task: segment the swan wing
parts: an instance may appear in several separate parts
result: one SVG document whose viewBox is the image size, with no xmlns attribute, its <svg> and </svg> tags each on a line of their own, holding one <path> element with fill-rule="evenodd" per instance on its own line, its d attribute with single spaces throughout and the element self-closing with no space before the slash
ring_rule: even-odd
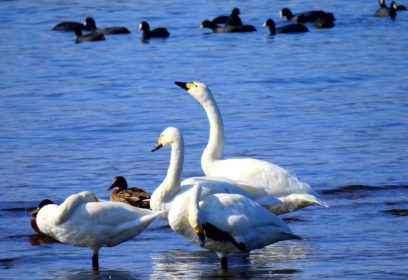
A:
<svg viewBox="0 0 408 280">
<path fill-rule="evenodd" d="M 222 176 L 234 181 L 242 182 L 242 185 L 248 187 L 263 188 L 269 194 L 275 197 L 282 197 L 294 193 L 304 193 L 315 194 L 309 185 L 299 181 L 297 178 L 281 167 L 266 161 L 249 158 L 239 158 L 234 159 L 216 160 L 212 167 L 209 176 Z"/>
<path fill-rule="evenodd" d="M 280 200 L 268 195 L 268 194 L 264 189 L 259 186 L 257 187 L 251 186 L 244 182 L 235 181 L 222 177 L 194 177 L 186 179 L 182 183 L 182 190 L 186 190 L 197 184 L 201 186 L 201 196 L 202 200 L 207 195 L 219 193 L 238 194 L 248 197 L 253 200 L 254 200 L 263 206 L 267 208 L 274 208 L 281 204 Z"/>
<path fill-rule="evenodd" d="M 137 235 L 147 227 L 160 213 L 151 211 L 146 209 L 136 208 L 126 204 L 117 202 L 89 202 L 79 205 L 71 215 L 64 223 L 58 224 L 37 222 L 40 229 L 44 233 L 53 237 L 62 242 L 78 246 L 90 247 L 95 248 L 105 246 L 114 246 L 132 238 Z"/>
<path fill-rule="evenodd" d="M 215 194 L 206 197 L 200 204 L 200 223 L 205 224 L 207 223 L 218 229 L 220 232 L 227 233 L 239 244 L 244 247 L 246 251 L 264 247 L 268 245 L 279 241 L 298 238 L 281 219 L 276 216 L 257 203 L 244 196 L 236 194 Z"/>
</svg>

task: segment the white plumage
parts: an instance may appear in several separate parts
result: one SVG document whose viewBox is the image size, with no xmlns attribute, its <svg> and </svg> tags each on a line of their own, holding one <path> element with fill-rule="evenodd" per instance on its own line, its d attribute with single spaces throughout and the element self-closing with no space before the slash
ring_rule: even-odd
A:
<svg viewBox="0 0 408 280">
<path fill-rule="evenodd" d="M 249 252 L 255 249 L 259 249 L 276 242 L 291 239 L 298 239 L 299 237 L 293 234 L 286 224 L 276 216 L 257 203 L 242 195 L 238 194 L 227 194 L 223 193 L 207 195 L 202 198 L 201 191 L 202 187 L 198 184 L 186 192 L 176 197 L 170 209 L 168 217 L 169 223 L 172 229 L 194 243 L 198 244 L 207 249 L 216 253 L 221 259 L 221 264 L 223 268 L 227 268 L 227 256 L 232 253 Z"/>
<path fill-rule="evenodd" d="M 251 187 L 235 183 L 225 178 L 207 177 L 195 177 L 189 178 L 181 182 L 184 157 L 184 143 L 183 138 L 179 130 L 173 127 L 169 127 L 162 132 L 157 142 L 155 150 L 165 146 L 171 145 L 171 155 L 170 164 L 165 178 L 158 188 L 154 191 L 151 197 L 150 202 L 151 209 L 157 211 L 168 211 L 170 208 L 175 197 L 187 191 L 193 186 L 198 184 L 202 187 L 201 197 L 216 193 L 232 193 L 244 195 L 258 202 L 263 206 L 272 211 L 281 206 L 281 202 L 273 197 L 267 195 L 264 190 Z M 166 218 L 165 213 L 161 218 Z"/>
<path fill-rule="evenodd" d="M 224 177 L 234 181 L 239 182 L 255 188 L 260 188 L 271 196 L 279 199 L 282 203 L 280 207 L 273 212 L 277 214 L 280 214 L 295 210 L 312 205 L 317 205 L 328 206 L 316 197 L 317 195 L 309 185 L 300 181 L 283 168 L 270 162 L 249 158 L 243 158 L 223 159 L 224 137 L 224 131 L 223 124 L 220 112 L 211 92 L 205 84 L 197 82 L 186 83 L 180 82 L 176 82 L 177 85 L 184 89 L 200 103 L 206 112 L 210 123 L 210 135 L 208 143 L 202 155 L 201 162 L 202 168 L 206 176 Z"/>
<path fill-rule="evenodd" d="M 94 269 L 98 267 L 98 253 L 101 247 L 112 247 L 133 238 L 144 230 L 160 213 L 151 211 L 146 209 L 137 208 L 120 202 L 99 202 L 93 193 L 86 191 L 69 196 L 61 205 L 51 204 L 44 205 L 40 208 L 36 217 L 36 223 L 41 232 L 56 239 L 61 242 L 76 246 L 89 247 L 93 252 L 92 260 Z"/>
</svg>

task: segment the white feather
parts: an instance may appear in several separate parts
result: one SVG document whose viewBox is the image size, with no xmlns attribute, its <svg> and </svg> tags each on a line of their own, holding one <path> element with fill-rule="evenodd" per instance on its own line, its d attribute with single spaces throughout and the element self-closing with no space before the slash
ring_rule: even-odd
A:
<svg viewBox="0 0 408 280">
<path fill-rule="evenodd" d="M 195 98 L 202 106 L 206 112 L 210 123 L 210 137 L 201 159 L 201 165 L 206 176 L 224 177 L 236 182 L 241 182 L 249 186 L 262 189 L 269 195 L 282 201 L 282 205 L 273 212 L 279 214 L 295 210 L 312 205 L 317 205 L 328 206 L 318 199 L 316 194 L 309 185 L 300 181 L 283 168 L 270 162 L 251 158 L 243 158 L 223 159 L 224 139 L 224 132 L 223 123 L 220 112 L 211 92 L 205 84 L 197 82 L 192 82 L 188 88 L 187 92 Z"/>
<path fill-rule="evenodd" d="M 61 205 L 51 204 L 42 207 L 38 213 L 36 219 L 37 224 L 41 232 L 56 239 L 61 242 L 76 246 L 89 247 L 96 254 L 101 247 L 109 247 L 114 246 L 133 238 L 144 230 L 160 213 L 151 211 L 146 209 L 137 208 L 124 203 L 104 201 L 105 202 L 97 202 L 95 195 L 90 192 L 82 192 L 69 196 Z"/>
</svg>

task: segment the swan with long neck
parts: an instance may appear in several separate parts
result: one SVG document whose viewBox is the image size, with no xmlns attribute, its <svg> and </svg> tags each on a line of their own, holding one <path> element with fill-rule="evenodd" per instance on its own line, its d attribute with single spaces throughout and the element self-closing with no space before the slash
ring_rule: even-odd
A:
<svg viewBox="0 0 408 280">
<path fill-rule="evenodd" d="M 227 179 L 214 177 L 191 177 L 181 182 L 184 158 L 184 143 L 183 136 L 177 128 L 172 127 L 168 127 L 159 136 L 156 146 L 152 151 L 155 151 L 166 146 L 171 146 L 171 155 L 170 164 L 165 179 L 153 193 L 150 200 L 151 209 L 155 211 L 167 211 L 170 209 L 174 199 L 178 196 L 197 184 L 202 186 L 201 197 L 211 194 L 218 193 L 232 193 L 244 195 L 254 200 L 272 212 L 281 212 L 282 203 L 278 200 L 269 196 L 262 190 L 247 186 L 234 183 Z M 166 218 L 167 214 L 163 214 L 161 218 Z"/>
<path fill-rule="evenodd" d="M 176 197 L 170 208 L 168 219 L 172 230 L 182 235 L 189 240 L 208 250 L 216 253 L 220 259 L 222 268 L 226 269 L 228 265 L 227 256 L 233 253 L 248 253 L 252 250 L 259 249 L 279 241 L 294 239 L 299 239 L 299 237 L 293 234 L 286 224 L 276 216 L 257 203 L 245 196 L 238 194 L 219 193 L 202 196 L 203 187 L 198 183 L 187 191 Z"/>
<path fill-rule="evenodd" d="M 76 246 L 84 247 L 88 247 L 93 251 L 92 262 L 93 268 L 97 269 L 99 266 L 99 251 L 101 247 L 112 247 L 131 239 L 140 233 L 161 213 L 139 208 L 120 202 L 100 202 L 93 193 L 86 191 L 69 196 L 64 202 L 59 205 L 54 204 L 49 200 L 44 200 L 37 209 L 33 213 L 35 216 L 35 225 L 41 233 L 52 237 L 61 242 Z"/>
<path fill-rule="evenodd" d="M 318 199 L 316 194 L 309 185 L 300 181 L 294 176 L 290 175 L 286 170 L 279 166 L 269 162 L 251 158 L 241 158 L 223 159 L 224 137 L 224 129 L 221 114 L 210 90 L 205 84 L 198 82 L 174 82 L 179 86 L 185 90 L 201 104 L 207 115 L 210 126 L 210 134 L 208 143 L 201 157 L 201 166 L 206 176 L 224 177 L 230 180 L 243 183 L 253 187 L 262 189 L 269 195 L 282 201 L 279 214 L 295 210 L 312 205 L 328 206 Z"/>
</svg>

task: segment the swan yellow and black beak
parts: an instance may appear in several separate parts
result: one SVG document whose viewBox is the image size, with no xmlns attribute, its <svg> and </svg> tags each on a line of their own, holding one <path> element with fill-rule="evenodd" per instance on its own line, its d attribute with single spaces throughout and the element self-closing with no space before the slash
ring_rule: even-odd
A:
<svg viewBox="0 0 408 280">
<path fill-rule="evenodd" d="M 163 144 L 161 143 L 162 141 L 163 135 L 160 135 L 156 144 L 151 151 L 152 152 L 156 151 L 163 147 Z"/>
<path fill-rule="evenodd" d="M 191 88 L 195 86 L 194 83 L 190 82 L 188 83 L 175 81 L 177 82 L 174 83 L 183 89 L 187 91 Z"/>
<path fill-rule="evenodd" d="M 151 151 L 152 152 L 156 151 L 163 147 L 163 145 L 159 144 L 160 145 L 156 144 Z"/>
<path fill-rule="evenodd" d="M 195 232 L 197 235 L 199 239 L 200 246 L 203 247 L 204 247 L 205 243 L 205 237 L 204 228 L 199 225 L 194 228 Z"/>
</svg>

